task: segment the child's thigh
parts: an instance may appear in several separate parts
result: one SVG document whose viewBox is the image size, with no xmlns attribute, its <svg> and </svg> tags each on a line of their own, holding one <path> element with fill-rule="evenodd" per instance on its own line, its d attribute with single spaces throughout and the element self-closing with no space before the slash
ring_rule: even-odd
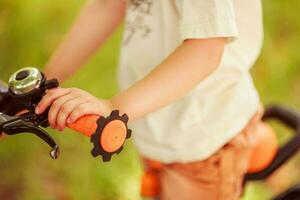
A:
<svg viewBox="0 0 300 200">
<path fill-rule="evenodd" d="M 238 200 L 241 194 L 244 175 L 247 171 L 248 164 L 250 159 L 251 140 L 248 136 L 248 132 L 244 131 L 237 136 L 210 158 L 203 161 L 185 164 L 177 164 L 167 165 L 161 173 L 161 200 L 197 200 L 201 199 L 218 200 Z"/>
</svg>

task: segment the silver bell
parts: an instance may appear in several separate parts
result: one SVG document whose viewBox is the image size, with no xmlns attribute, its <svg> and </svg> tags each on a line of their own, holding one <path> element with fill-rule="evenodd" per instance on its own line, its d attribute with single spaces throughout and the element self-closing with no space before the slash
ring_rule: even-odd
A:
<svg viewBox="0 0 300 200">
<path fill-rule="evenodd" d="M 43 75 L 41 73 L 37 68 L 31 67 L 27 67 L 19 70 L 12 75 L 9 80 L 9 88 L 11 92 L 17 95 L 20 95 L 27 94 L 36 89 L 39 88 L 43 79 Z"/>
</svg>

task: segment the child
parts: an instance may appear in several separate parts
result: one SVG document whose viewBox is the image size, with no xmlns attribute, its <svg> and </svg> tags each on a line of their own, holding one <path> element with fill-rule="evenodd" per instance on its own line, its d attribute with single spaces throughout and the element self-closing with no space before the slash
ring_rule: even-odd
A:
<svg viewBox="0 0 300 200">
<path fill-rule="evenodd" d="M 153 170 L 158 172 L 161 190 L 159 196 L 163 200 L 225 199 L 232 200 L 239 199 L 244 175 L 247 171 L 251 146 L 251 142 L 259 117 L 259 99 L 251 78 L 249 71 L 260 52 L 263 37 L 262 26 L 261 5 L 259 0 L 133 0 L 129 1 L 119 0 L 91 0 L 86 4 L 65 40 L 46 66 L 45 73 L 49 78 L 55 77 L 63 81 L 76 72 L 101 45 L 122 21 L 125 15 L 125 26 L 119 72 L 119 79 L 122 92 L 109 99 L 98 99 L 80 89 L 57 89 L 49 91 L 38 106 L 36 112 L 41 113 L 50 105 L 49 121 L 52 127 L 62 131 L 66 125 L 86 114 L 95 114 L 108 115 L 113 108 L 128 114 L 132 125 L 134 141 L 139 152 L 146 162 L 146 167 L 151 170 L 153 161 L 159 162 L 162 167 Z"/>
</svg>

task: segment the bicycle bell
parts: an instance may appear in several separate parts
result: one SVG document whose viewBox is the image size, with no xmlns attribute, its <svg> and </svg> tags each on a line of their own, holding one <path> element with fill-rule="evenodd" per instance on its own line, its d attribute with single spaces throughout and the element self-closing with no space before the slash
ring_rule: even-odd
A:
<svg viewBox="0 0 300 200">
<path fill-rule="evenodd" d="M 9 88 L 12 93 L 16 95 L 25 95 L 39 88 L 41 85 L 43 78 L 43 76 L 41 72 L 37 69 L 33 67 L 27 67 L 19 70 L 12 75 L 9 80 Z"/>
<path fill-rule="evenodd" d="M 10 78 L 8 84 L 8 90 L 6 94 L 0 102 L 0 108 L 3 113 L 10 115 L 14 115 L 20 111 L 24 110 L 28 110 L 33 112 L 36 106 L 45 94 L 46 90 L 58 87 L 59 83 L 56 79 L 47 80 L 43 73 L 38 70 L 37 68 L 33 67 L 27 67 L 19 70 L 13 74 Z"/>
</svg>

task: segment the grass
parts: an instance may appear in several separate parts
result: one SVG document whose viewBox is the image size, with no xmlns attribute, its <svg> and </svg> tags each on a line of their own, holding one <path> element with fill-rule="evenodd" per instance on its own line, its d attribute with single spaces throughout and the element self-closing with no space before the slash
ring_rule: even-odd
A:
<svg viewBox="0 0 300 200">
<path fill-rule="evenodd" d="M 108 164 L 103 164 L 98 160 L 91 157 L 89 153 L 91 146 L 87 138 L 68 130 L 62 134 L 49 130 L 50 134 L 54 137 L 60 145 L 62 150 L 61 157 L 55 161 L 51 160 L 48 155 L 48 147 L 32 135 L 15 136 L 1 140 L 0 151 L 0 199 L 43 199 L 47 200 L 64 199 L 138 200 L 139 179 L 141 168 L 137 154 L 131 144 L 127 144 L 124 152 Z M 81 0 L 42 0 L 38 1 L 30 0 L 19 1 L 15 0 L 0 0 L 0 79 L 7 80 L 10 74 L 20 67 L 31 65 L 42 68 L 45 63 L 61 39 L 80 7 L 85 2 Z M 252 72 L 257 87 L 265 104 L 272 103 L 280 103 L 287 104 L 293 107 L 300 107 L 300 90 L 299 86 L 300 80 L 300 56 L 298 56 L 300 40 L 299 36 L 300 32 L 299 10 L 300 6 L 298 0 L 283 1 L 273 0 L 264 0 L 265 41 L 262 53 Z M 101 98 L 109 97 L 117 92 L 116 73 L 121 35 L 121 28 L 83 69 L 63 85 L 82 88 Z M 246 190 L 245 200 L 268 199 L 275 190 L 270 185 L 279 184 L 279 190 L 283 189 L 300 177 L 298 171 L 294 169 L 299 162 L 297 157 L 283 172 L 285 178 L 287 174 L 293 174 L 294 178 L 282 181 L 279 177 L 269 181 L 269 185 L 261 183 L 250 184 Z M 286 140 L 287 130 L 279 128 L 281 141 Z"/>
</svg>

